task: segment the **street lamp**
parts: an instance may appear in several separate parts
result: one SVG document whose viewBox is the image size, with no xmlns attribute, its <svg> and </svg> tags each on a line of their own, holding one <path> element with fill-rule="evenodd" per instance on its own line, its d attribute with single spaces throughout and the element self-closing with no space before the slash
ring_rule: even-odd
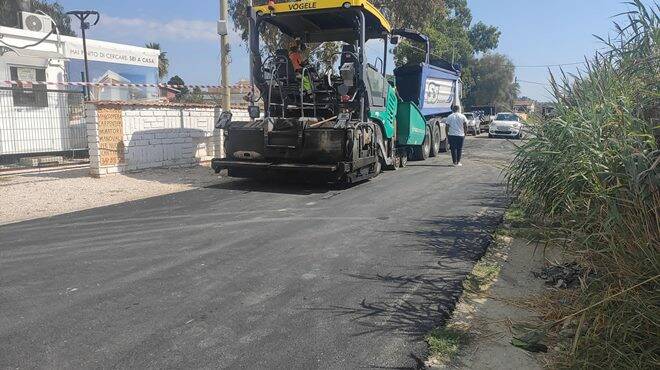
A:
<svg viewBox="0 0 660 370">
<path fill-rule="evenodd" d="M 80 21 L 82 33 L 83 46 L 84 60 L 85 74 L 84 79 L 86 84 L 85 88 L 86 94 L 86 99 L 90 101 L 89 77 L 89 73 L 87 53 L 86 42 L 86 35 L 85 31 L 99 22 L 100 16 L 97 11 L 79 10 L 74 10 L 66 13 L 67 15 L 71 15 L 76 17 Z M 96 17 L 93 23 L 90 26 L 90 23 L 86 21 L 89 16 L 94 16 Z"/>
</svg>

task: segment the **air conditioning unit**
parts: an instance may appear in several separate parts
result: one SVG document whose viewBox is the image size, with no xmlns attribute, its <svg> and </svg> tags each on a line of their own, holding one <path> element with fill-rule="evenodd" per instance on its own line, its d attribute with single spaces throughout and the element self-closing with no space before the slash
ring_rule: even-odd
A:
<svg viewBox="0 0 660 370">
<path fill-rule="evenodd" d="M 22 27 L 23 29 L 38 32 L 48 33 L 52 31 L 52 23 L 51 19 L 47 16 L 41 14 L 37 14 L 28 12 L 21 12 Z"/>
</svg>

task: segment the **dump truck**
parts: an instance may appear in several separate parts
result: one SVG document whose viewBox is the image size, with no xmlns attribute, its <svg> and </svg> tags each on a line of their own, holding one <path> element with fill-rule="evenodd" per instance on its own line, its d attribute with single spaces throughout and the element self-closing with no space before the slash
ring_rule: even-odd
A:
<svg viewBox="0 0 660 370">
<path fill-rule="evenodd" d="M 234 121 L 230 112 L 223 112 L 216 127 L 225 131 L 225 158 L 212 159 L 212 168 L 217 172 L 227 169 L 229 177 L 254 178 L 282 174 L 331 183 L 353 183 L 373 178 L 385 170 L 394 170 L 407 164 L 408 159 L 424 160 L 446 149 L 446 134 L 442 118 L 450 113 L 452 105 L 460 104 L 460 70 L 447 66 L 431 65 L 430 60 L 430 43 L 426 36 L 408 29 L 394 29 L 379 10 L 366 0 L 317 0 L 267 4 L 248 8 L 249 26 L 249 54 L 252 84 L 259 94 L 250 94 L 252 100 L 248 110 L 251 119 L 247 121 Z M 339 46 L 338 52 L 323 63 L 325 70 L 306 62 L 295 66 L 290 54 L 297 49 L 278 48 L 271 52 L 261 44 L 262 35 L 268 35 L 270 40 L 294 40 L 295 45 L 318 45 L 331 42 Z M 394 77 L 387 74 L 388 47 L 399 43 L 402 38 L 424 45 L 424 61 L 394 68 Z M 382 53 L 369 64 L 366 43 L 371 40 L 382 40 Z M 255 99 L 258 95 L 263 112 Z"/>
</svg>

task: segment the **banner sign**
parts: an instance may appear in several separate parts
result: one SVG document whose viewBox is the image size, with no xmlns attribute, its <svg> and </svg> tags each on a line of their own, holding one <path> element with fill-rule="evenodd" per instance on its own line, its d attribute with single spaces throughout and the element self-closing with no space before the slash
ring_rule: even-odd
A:
<svg viewBox="0 0 660 370">
<path fill-rule="evenodd" d="M 112 48 L 96 45 L 92 43 L 88 43 L 87 48 L 87 52 L 88 60 L 93 61 L 127 64 L 141 66 L 158 68 L 158 56 L 140 51 L 127 49 Z M 84 55 L 82 43 L 66 41 L 65 54 L 65 58 L 84 60 Z"/>
</svg>

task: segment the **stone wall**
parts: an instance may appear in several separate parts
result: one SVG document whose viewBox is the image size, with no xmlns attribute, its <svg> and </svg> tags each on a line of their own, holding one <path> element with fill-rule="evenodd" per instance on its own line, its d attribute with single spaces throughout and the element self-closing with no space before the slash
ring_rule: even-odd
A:
<svg viewBox="0 0 660 370">
<path fill-rule="evenodd" d="M 87 103 L 86 120 L 90 159 L 90 174 L 97 177 L 110 174 L 155 167 L 189 165 L 210 160 L 214 157 L 222 157 L 223 136 L 221 130 L 215 130 L 215 124 L 221 112 L 221 108 L 190 104 L 139 103 L 99 102 Z M 247 112 L 233 110 L 235 120 L 248 119 Z"/>
</svg>

